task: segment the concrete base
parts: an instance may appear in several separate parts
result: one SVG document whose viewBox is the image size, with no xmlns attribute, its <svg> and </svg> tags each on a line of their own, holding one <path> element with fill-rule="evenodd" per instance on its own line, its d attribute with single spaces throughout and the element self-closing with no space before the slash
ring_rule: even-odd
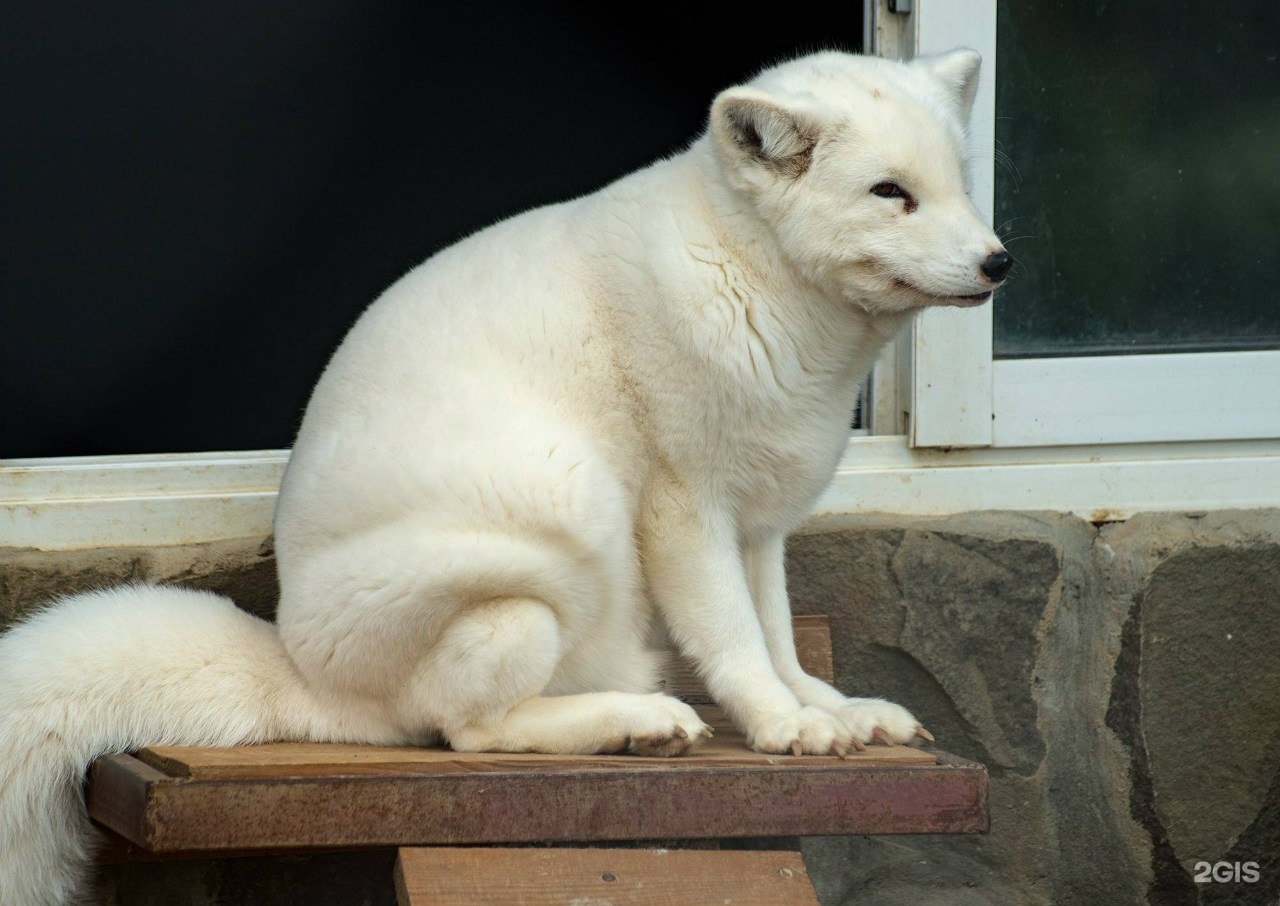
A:
<svg viewBox="0 0 1280 906">
<path fill-rule="evenodd" d="M 1101 527 L 1055 514 L 978 513 L 944 518 L 863 517 L 819 522 L 790 541 L 790 585 L 796 613 L 827 613 L 831 617 L 837 682 L 847 693 L 883 695 L 911 707 L 948 751 L 986 763 L 991 773 L 992 832 L 986 837 L 813 838 L 804 842 L 806 859 L 823 904 L 861 906 L 1143 904 L 1274 904 L 1280 895 L 1280 558 L 1280 510 L 1179 515 L 1152 514 Z M 262 538 L 180 548 L 48 553 L 0 549 L 0 622 L 58 594 L 128 580 L 173 581 L 222 591 L 255 613 L 270 616 L 276 591 L 271 545 Z M 115 867 L 103 872 L 104 891 L 113 904 L 301 904 L 391 903 L 390 875 L 357 883 L 349 860 L 386 858 L 348 855 Z M 1258 863 L 1258 881 L 1195 881 L 1199 863 Z M 303 883 L 333 874 L 345 883 Z"/>
</svg>

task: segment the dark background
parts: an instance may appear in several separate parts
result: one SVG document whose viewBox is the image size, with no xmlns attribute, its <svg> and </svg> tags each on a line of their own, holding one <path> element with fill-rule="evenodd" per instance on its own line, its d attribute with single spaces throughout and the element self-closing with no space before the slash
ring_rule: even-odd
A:
<svg viewBox="0 0 1280 906">
<path fill-rule="evenodd" d="M 728 33 L 721 17 L 647 7 L 619 29 L 617 7 L 590 18 L 552 4 L 425 4 L 296 0 L 262 3 L 35 2 L 0 5 L 0 458 L 275 448 L 289 446 L 313 382 L 356 315 L 401 274 L 445 245 L 506 215 L 590 191 L 683 145 L 701 130 L 713 94 L 778 58 L 824 47 L 857 49 L 861 34 L 858 3 L 806 5 L 802 16 L 778 15 Z"/>
</svg>

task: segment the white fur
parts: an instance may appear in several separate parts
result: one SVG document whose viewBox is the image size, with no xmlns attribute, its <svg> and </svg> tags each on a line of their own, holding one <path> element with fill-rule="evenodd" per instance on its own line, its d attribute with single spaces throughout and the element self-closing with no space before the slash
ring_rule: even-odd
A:
<svg viewBox="0 0 1280 906">
<path fill-rule="evenodd" d="M 91 837 L 77 790 L 87 762 L 102 753 L 161 743 L 216 745 L 288 738 L 410 744 L 443 737 L 459 750 L 684 753 L 703 735 L 704 725 L 684 703 L 652 693 L 663 661 L 654 634 L 661 628 L 696 662 L 711 692 L 761 751 L 827 753 L 868 741 L 876 728 L 905 743 L 919 725 L 905 709 L 879 700 L 851 699 L 802 672 L 795 658 L 783 572 L 783 544 L 833 473 L 859 383 L 882 346 L 922 307 L 992 290 L 978 264 L 1000 246 L 964 193 L 963 130 L 978 64 L 974 53 L 903 65 L 829 52 L 794 60 L 722 94 L 713 106 L 708 132 L 688 149 L 587 197 L 516 216 L 443 251 L 406 276 L 365 312 L 331 362 L 312 396 L 282 488 L 275 532 L 282 588 L 278 632 L 213 595 L 175 589 L 128 587 L 65 599 L 0 638 L 0 906 L 52 906 L 72 901 L 82 882 Z M 885 180 L 902 184 L 919 207 L 870 192 Z"/>
</svg>

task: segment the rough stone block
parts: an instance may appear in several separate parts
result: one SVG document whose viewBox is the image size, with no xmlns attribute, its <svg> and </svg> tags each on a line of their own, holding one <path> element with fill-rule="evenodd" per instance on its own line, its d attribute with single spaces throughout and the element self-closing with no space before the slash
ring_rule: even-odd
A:
<svg viewBox="0 0 1280 906">
<path fill-rule="evenodd" d="M 148 547 L 59 551 L 44 551 L 22 548 L 0 548 L 0 629 L 53 599 L 75 593 L 132 582 L 187 585 L 226 594 L 247 610 L 268 619 L 273 618 L 279 593 L 271 539 L 249 538 L 170 547 Z"/>
<path fill-rule="evenodd" d="M 19 548 L 0 548 L 0 630 L 34 609 L 60 596 L 139 580 L 144 576 L 146 555 L 143 551 L 125 549 L 104 551 L 45 552 Z"/>
<path fill-rule="evenodd" d="M 1130 846 L 1115 843 L 1136 831 L 1127 815 L 1098 815 L 1096 809 L 1066 819 L 1052 811 L 1054 775 L 1067 774 L 1076 794 L 1114 801 L 1111 780 L 1102 772 L 1077 769 L 1082 760 L 1097 766 L 1105 757 L 1100 738 L 1113 662 L 1106 655 L 1106 620 L 1096 613 L 1098 602 L 1081 593 L 1090 571 L 1093 526 L 1059 515 L 974 514 L 936 519 L 883 517 L 829 520 L 790 540 L 789 582 L 796 610 L 831 614 L 839 686 L 850 695 L 882 695 L 909 706 L 948 750 L 985 762 L 991 773 L 992 833 L 984 838 L 856 838 L 807 841 L 806 854 L 824 868 L 813 872 L 825 904 L 936 903 L 1028 904 L 1053 902 L 1063 868 L 1060 833 L 1080 834 L 1073 857 L 1093 861 L 1091 890 L 1138 888 Z M 1056 714 L 1045 714 L 1045 698 L 1058 697 L 1061 686 L 1092 686 L 1093 693 L 1058 701 Z M 1117 746 L 1112 761 L 1122 767 L 1123 755 Z"/>
<path fill-rule="evenodd" d="M 1115 680 L 1110 722 L 1128 749 L 1133 785 L 1130 809 L 1152 838 L 1152 890 L 1166 903 L 1272 904 L 1280 897 L 1280 515 L 1275 511 L 1234 512 L 1185 516 L 1145 515 L 1102 529 L 1098 545 L 1099 563 L 1113 597 L 1131 603 L 1124 633 L 1124 649 Z M 1259 881 L 1196 883 L 1197 864 L 1258 862 Z"/>
</svg>

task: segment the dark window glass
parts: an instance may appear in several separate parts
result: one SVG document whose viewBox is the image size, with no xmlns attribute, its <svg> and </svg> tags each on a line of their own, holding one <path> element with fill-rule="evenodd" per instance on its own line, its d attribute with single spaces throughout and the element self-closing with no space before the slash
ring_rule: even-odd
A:
<svg viewBox="0 0 1280 906">
<path fill-rule="evenodd" d="M 1135 0 L 1131 2 L 1019 2 L 998 4 L 998 44 L 996 221 L 1019 263 L 995 307 L 995 352 L 999 357 L 1275 348 L 1280 344 L 1280 3 L 1199 3 L 1186 0 Z"/>
</svg>

